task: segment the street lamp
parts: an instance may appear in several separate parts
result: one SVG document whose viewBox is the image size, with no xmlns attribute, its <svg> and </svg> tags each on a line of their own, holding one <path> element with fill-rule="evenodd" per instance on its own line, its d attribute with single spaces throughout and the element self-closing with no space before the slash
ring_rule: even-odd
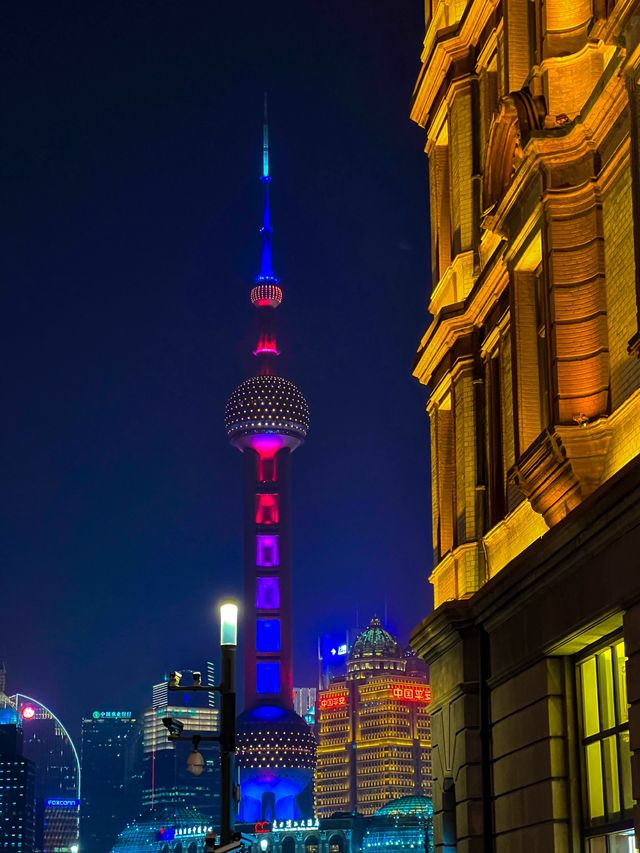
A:
<svg viewBox="0 0 640 853">
<path fill-rule="evenodd" d="M 220 605 L 220 642 L 221 646 L 237 646 L 238 605 L 233 602 L 226 602 Z"/>
<path fill-rule="evenodd" d="M 221 764 L 221 845 L 231 843 L 235 820 L 234 771 L 235 767 L 236 689 L 235 683 L 237 635 L 238 605 L 232 602 L 224 602 L 220 606 L 221 682 L 220 686 L 221 700 L 220 750 Z"/>
<path fill-rule="evenodd" d="M 238 606 L 235 602 L 225 601 L 219 607 L 220 626 L 221 682 L 217 685 L 202 684 L 201 673 L 193 673 L 193 685 L 181 685 L 181 673 L 171 673 L 168 686 L 168 691 L 207 692 L 218 691 L 221 695 L 221 714 L 219 735 L 204 735 L 183 733 L 183 723 L 168 717 L 162 720 L 168 731 L 168 737 L 171 741 L 192 740 L 193 748 L 188 768 L 193 775 L 199 775 L 204 768 L 197 748 L 200 741 L 217 741 L 220 746 L 221 770 L 221 847 L 230 849 L 240 836 L 234 837 L 235 817 L 235 792 L 234 787 L 236 707 L 236 681 L 235 670 L 237 639 Z M 242 846 L 238 843 L 233 848 Z"/>
</svg>

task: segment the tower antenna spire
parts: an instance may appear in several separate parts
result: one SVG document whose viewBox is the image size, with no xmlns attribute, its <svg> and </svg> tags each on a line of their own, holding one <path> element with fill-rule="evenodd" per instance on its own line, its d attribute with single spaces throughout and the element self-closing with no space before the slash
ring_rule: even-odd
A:
<svg viewBox="0 0 640 853">
<path fill-rule="evenodd" d="M 262 238 L 262 246 L 260 270 L 257 281 L 269 281 L 277 284 L 278 280 L 273 271 L 272 261 L 270 208 L 269 187 L 271 180 L 269 169 L 269 138 L 268 115 L 268 101 L 267 94 L 265 91 L 264 96 L 263 131 L 262 172 L 260 179 L 263 185 L 263 222 L 260 231 Z"/>
<path fill-rule="evenodd" d="M 268 127 L 268 96 L 266 91 L 264 95 L 263 131 L 263 167 L 262 178 L 269 178 L 269 150 Z"/>
</svg>

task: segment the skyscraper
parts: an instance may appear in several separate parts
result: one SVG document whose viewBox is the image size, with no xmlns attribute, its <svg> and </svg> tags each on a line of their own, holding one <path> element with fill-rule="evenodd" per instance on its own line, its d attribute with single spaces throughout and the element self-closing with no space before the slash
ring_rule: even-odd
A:
<svg viewBox="0 0 640 853">
<path fill-rule="evenodd" d="M 336 812 L 358 812 L 369 816 L 394 798 L 410 796 L 431 796 L 431 745 L 428 707 L 431 697 L 426 665 L 410 653 L 403 653 L 396 639 L 374 617 L 356 639 L 348 654 L 347 675 L 333 680 L 326 690 L 320 691 L 317 706 L 318 732 L 318 750 L 315 783 L 316 814 L 320 817 L 329 817 Z"/>
<path fill-rule="evenodd" d="M 44 704 L 30 697 L 17 693 L 10 698 L 21 722 L 23 733 L 23 755 L 33 762 L 35 773 L 35 790 L 36 806 L 35 841 L 36 849 L 45 853 L 67 853 L 78 844 L 79 820 L 80 765 L 78 753 L 71 737 L 59 718 Z"/>
<path fill-rule="evenodd" d="M 14 710 L 15 715 L 13 721 L 0 723 L 0 849 L 5 853 L 32 853 L 36 850 L 35 841 L 35 765 L 22 753 L 22 725 Z M 3 719 L 7 719 L 7 715 L 3 714 Z"/>
<path fill-rule="evenodd" d="M 136 745 L 139 729 L 139 722 L 131 710 L 97 709 L 85 715 L 82 721 L 81 761 L 82 775 L 80 830 L 80 849 L 85 853 L 105 853 L 109 851 L 117 836 L 127 822 L 137 816 L 141 809 L 140 786 L 139 775 L 136 771 Z"/>
<path fill-rule="evenodd" d="M 294 687 L 294 709 L 298 715 L 302 717 L 309 725 L 313 726 L 315 721 L 315 717 L 317 690 L 317 687 Z"/>
<path fill-rule="evenodd" d="M 262 174 L 263 198 L 262 250 L 260 271 L 249 296 L 258 314 L 259 330 L 254 355 L 257 360 L 257 374 L 241 383 L 228 400 L 225 411 L 225 426 L 230 441 L 244 456 L 245 477 L 244 606 L 244 680 L 245 710 L 238 720 L 238 762 L 240 770 L 242 797 L 239 818 L 246 821 L 296 818 L 311 815 L 310 787 L 314 762 L 314 740 L 308 726 L 292 709 L 292 655 L 290 529 L 290 456 L 305 440 L 310 423 L 306 400 L 292 382 L 275 373 L 279 352 L 275 326 L 276 314 L 284 295 L 272 266 L 272 235 L 269 198 L 270 181 L 268 128 L 265 103 Z"/>
<path fill-rule="evenodd" d="M 219 762 L 218 744 L 203 742 L 198 747 L 205 760 L 205 769 L 202 775 L 195 777 L 188 772 L 186 763 L 188 754 L 184 744 L 169 742 L 167 730 L 163 723 L 163 718 L 172 717 L 184 723 L 186 729 L 194 733 L 209 734 L 219 730 L 219 712 L 216 706 L 216 693 L 169 692 L 167 680 L 153 686 L 152 697 L 152 707 L 145 711 L 143 717 L 143 777 L 142 808 L 144 812 L 151 810 L 164 810 L 168 814 L 172 808 L 185 807 L 196 809 L 213 823 L 218 825 L 220 813 Z M 215 684 L 214 665 L 208 661 L 203 678 L 206 683 Z M 180 669 L 183 675 L 192 670 Z"/>
</svg>

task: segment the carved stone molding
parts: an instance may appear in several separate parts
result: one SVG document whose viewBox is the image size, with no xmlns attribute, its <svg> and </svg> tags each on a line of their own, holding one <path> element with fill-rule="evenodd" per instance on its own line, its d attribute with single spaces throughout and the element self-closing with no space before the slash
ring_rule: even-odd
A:
<svg viewBox="0 0 640 853">
<path fill-rule="evenodd" d="M 504 195 L 523 156 L 523 150 L 532 131 L 542 129 L 544 117 L 546 112 L 544 98 L 532 95 L 527 88 L 511 93 L 502 99 L 498 112 L 492 120 L 485 158 L 483 196 L 483 205 L 486 213 L 496 207 Z"/>
<path fill-rule="evenodd" d="M 541 513 L 550 527 L 560 521 L 601 483 L 604 472 L 607 453 L 611 442 L 612 431 L 605 419 L 589 424 L 570 426 L 558 426 L 553 431 L 546 428 L 521 456 L 509 472 L 509 479 L 520 489 L 535 511 Z"/>
<path fill-rule="evenodd" d="M 518 460 L 509 473 L 509 480 L 517 486 L 528 500 L 535 511 L 541 513 L 550 527 L 562 519 L 567 513 L 581 502 L 582 497 L 579 482 L 568 458 L 566 450 L 559 435 L 547 429 L 542 432 L 539 436 Z"/>
</svg>

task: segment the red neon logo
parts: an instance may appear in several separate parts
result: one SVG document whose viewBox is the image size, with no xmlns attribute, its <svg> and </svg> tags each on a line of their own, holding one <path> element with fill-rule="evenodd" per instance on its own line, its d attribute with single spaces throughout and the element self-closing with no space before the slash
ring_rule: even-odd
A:
<svg viewBox="0 0 640 853">
<path fill-rule="evenodd" d="M 25 706 L 21 712 L 23 719 L 28 720 L 35 718 L 35 710 L 33 706 Z"/>
<path fill-rule="evenodd" d="M 395 685 L 391 687 L 391 694 L 393 698 L 403 701 L 407 701 L 421 703 L 430 703 L 432 697 L 431 690 L 429 686 L 424 687 L 401 685 Z"/>
<path fill-rule="evenodd" d="M 321 697 L 319 705 L 321 710 L 327 710 L 340 707 L 345 707 L 347 704 L 347 698 L 346 694 L 329 694 Z"/>
<path fill-rule="evenodd" d="M 254 823 L 254 834 L 264 834 L 270 832 L 271 826 L 268 821 L 263 821 Z"/>
</svg>

